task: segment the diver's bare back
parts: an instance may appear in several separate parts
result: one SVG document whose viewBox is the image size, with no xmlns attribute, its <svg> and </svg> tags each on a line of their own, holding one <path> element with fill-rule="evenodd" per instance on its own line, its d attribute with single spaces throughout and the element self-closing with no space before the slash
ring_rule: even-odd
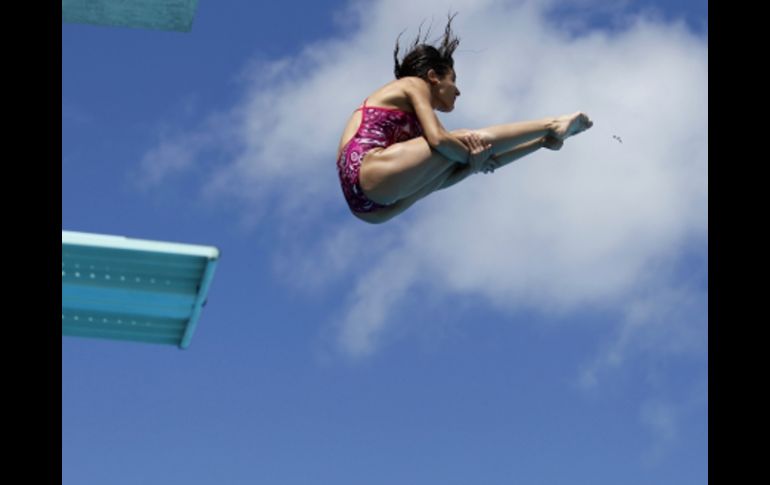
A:
<svg viewBox="0 0 770 485">
<path fill-rule="evenodd" d="M 395 109 L 414 114 L 414 110 L 410 102 L 407 94 L 407 90 L 410 84 L 414 82 L 408 78 L 402 78 L 390 82 L 378 89 L 366 98 L 366 105 Z M 350 141 L 357 131 L 362 119 L 362 115 L 361 110 L 357 110 L 352 114 L 347 123 L 343 132 L 338 149 L 337 157 L 339 157 L 345 145 Z"/>
</svg>

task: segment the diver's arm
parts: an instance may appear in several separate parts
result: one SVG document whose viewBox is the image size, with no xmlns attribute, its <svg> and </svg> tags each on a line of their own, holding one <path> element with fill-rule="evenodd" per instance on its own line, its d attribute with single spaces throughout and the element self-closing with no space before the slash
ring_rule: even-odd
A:
<svg viewBox="0 0 770 485">
<path fill-rule="evenodd" d="M 430 103 L 430 85 L 418 77 L 405 85 L 405 92 L 423 129 L 424 136 L 431 148 L 453 162 L 468 163 L 469 150 L 459 139 L 446 130 L 440 122 Z"/>
</svg>

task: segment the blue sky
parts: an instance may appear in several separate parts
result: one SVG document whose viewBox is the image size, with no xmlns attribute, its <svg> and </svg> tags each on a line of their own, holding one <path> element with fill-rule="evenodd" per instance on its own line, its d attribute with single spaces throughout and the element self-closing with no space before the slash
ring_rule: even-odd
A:
<svg viewBox="0 0 770 485">
<path fill-rule="evenodd" d="M 707 305 L 707 2 L 653 2 L 547 1 L 328 1 L 297 3 L 200 0 L 192 31 L 188 34 L 62 24 L 62 228 L 219 247 L 222 257 L 198 328 L 189 349 L 67 337 L 62 340 L 62 484 L 396 484 L 648 484 L 707 483 Z M 447 128 L 469 127 L 585 110 L 597 124 L 557 153 L 537 153 L 490 176 L 474 178 L 421 202 L 398 220 L 382 226 L 366 226 L 348 214 L 335 178 L 334 153 L 346 117 L 370 92 L 391 79 L 393 40 L 405 28 L 413 36 L 422 19 L 434 19 L 435 33 L 449 8 L 460 12 L 454 25 L 462 41 L 455 58 L 462 95 L 455 113 L 440 116 Z"/>
</svg>

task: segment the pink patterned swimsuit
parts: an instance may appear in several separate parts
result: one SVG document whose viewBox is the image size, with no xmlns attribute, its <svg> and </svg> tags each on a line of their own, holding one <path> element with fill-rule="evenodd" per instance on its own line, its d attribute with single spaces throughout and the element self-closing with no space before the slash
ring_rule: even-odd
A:
<svg viewBox="0 0 770 485">
<path fill-rule="evenodd" d="M 380 107 L 366 106 L 366 99 L 362 107 L 357 109 L 362 110 L 362 118 L 360 126 L 351 140 L 345 145 L 337 162 L 337 166 L 343 193 L 351 211 L 362 213 L 372 212 L 388 206 L 371 201 L 363 192 L 359 184 L 359 175 L 361 162 L 366 153 L 374 148 L 384 148 L 396 143 L 405 141 L 423 135 L 423 129 L 415 114 L 395 109 Z"/>
</svg>

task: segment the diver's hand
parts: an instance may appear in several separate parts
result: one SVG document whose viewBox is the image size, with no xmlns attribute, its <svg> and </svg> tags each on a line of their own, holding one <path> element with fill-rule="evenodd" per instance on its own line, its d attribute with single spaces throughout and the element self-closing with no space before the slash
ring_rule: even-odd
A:
<svg viewBox="0 0 770 485">
<path fill-rule="evenodd" d="M 467 162 L 473 174 L 484 170 L 484 167 L 492 155 L 491 149 L 492 145 L 483 141 L 480 135 L 474 132 L 469 132 L 459 137 L 458 137 L 469 151 Z"/>
</svg>

